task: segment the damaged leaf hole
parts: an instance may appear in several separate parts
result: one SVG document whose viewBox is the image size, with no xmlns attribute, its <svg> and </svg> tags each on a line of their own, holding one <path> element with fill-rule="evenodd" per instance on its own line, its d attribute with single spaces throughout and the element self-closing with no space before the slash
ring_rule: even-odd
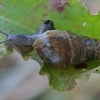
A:
<svg viewBox="0 0 100 100">
<path fill-rule="evenodd" d="M 48 16 L 48 14 L 43 14 L 43 18 L 47 18 Z"/>
</svg>

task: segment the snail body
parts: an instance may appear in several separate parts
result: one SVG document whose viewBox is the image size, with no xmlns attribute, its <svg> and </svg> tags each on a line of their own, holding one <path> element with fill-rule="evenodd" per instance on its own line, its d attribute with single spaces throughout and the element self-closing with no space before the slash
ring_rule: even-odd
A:
<svg viewBox="0 0 100 100">
<path fill-rule="evenodd" d="M 25 54 L 29 53 L 34 50 L 33 46 L 31 45 L 33 45 L 35 40 L 39 37 L 41 37 L 41 33 L 42 34 L 48 30 L 54 30 L 55 28 L 52 21 L 51 20 L 48 20 L 44 21 L 44 22 L 37 30 L 34 34 L 9 34 L 2 31 L 0 31 L 0 33 L 2 33 L 6 35 L 7 35 L 7 39 L 4 41 L 0 42 L 0 44 L 3 43 L 4 43 L 7 49 L 9 49 L 13 48 L 20 52 L 22 55 Z"/>
<path fill-rule="evenodd" d="M 42 58 L 45 63 L 46 64 L 51 67 L 64 67 L 70 65 L 77 65 L 81 64 L 100 59 L 100 41 L 96 39 L 92 39 L 88 37 L 82 36 L 80 36 L 76 34 L 69 32 L 57 30 L 49 30 L 51 31 L 47 31 L 41 35 L 41 38 L 39 38 L 35 41 L 33 46 L 36 51 L 37 51 L 38 55 Z"/>
</svg>

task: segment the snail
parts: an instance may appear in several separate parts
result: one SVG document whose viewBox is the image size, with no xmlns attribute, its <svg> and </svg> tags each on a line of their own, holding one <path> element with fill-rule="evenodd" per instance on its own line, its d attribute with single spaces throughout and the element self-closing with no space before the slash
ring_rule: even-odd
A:
<svg viewBox="0 0 100 100">
<path fill-rule="evenodd" d="M 42 35 L 45 31 L 50 30 L 54 30 L 55 29 L 53 23 L 53 21 L 49 20 L 48 20 L 44 21 L 44 23 L 37 29 L 36 33 L 29 35 L 31 34 L 9 34 L 5 32 L 1 31 L 0 32 L 1 33 L 5 34 L 7 37 L 8 38 L 4 41 L 0 42 L 0 44 L 3 43 L 6 45 L 7 49 L 15 48 L 16 49 L 23 55 L 24 54 L 29 53 L 34 50 L 32 45 L 33 45 L 35 40 L 39 37 L 41 36 L 41 33 Z"/>
<path fill-rule="evenodd" d="M 23 54 L 28 53 L 33 50 L 35 49 L 37 52 L 37 53 L 44 62 L 44 63 L 50 67 L 55 67 L 55 68 L 68 66 L 69 65 L 81 66 L 86 64 L 88 62 L 100 59 L 100 40 L 94 39 L 95 38 L 90 38 L 85 36 L 81 36 L 71 32 L 63 31 L 59 30 L 55 30 L 55 28 L 53 24 L 53 21 L 49 20 L 45 20 L 43 25 L 39 27 L 35 34 L 31 35 L 13 34 L 8 34 L 4 32 L 0 31 L 1 32 L 7 35 L 9 37 L 4 41 L 0 43 L 9 43 L 12 47 L 15 46 L 20 50 Z"/>
</svg>

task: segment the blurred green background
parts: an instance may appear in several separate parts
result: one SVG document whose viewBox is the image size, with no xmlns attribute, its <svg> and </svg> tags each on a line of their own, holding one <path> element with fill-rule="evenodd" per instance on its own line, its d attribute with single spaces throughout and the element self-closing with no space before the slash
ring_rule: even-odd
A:
<svg viewBox="0 0 100 100">
<path fill-rule="evenodd" d="M 0 63 L 0 100 L 100 100 L 100 75 L 95 73 L 91 74 L 91 78 L 86 82 L 81 82 L 80 80 L 76 80 L 77 84 L 75 88 L 72 90 L 71 91 L 59 92 L 55 90 L 51 87 L 49 87 L 49 84 L 47 76 L 42 76 L 38 75 L 38 73 L 40 69 L 40 67 L 38 63 L 32 60 L 26 61 L 24 61 L 20 54 L 15 51 L 14 53 L 5 57 Z M 100 9 L 100 0 L 82 0 L 83 3 L 84 1 L 85 6 L 89 9 L 92 14 L 96 14 Z"/>
</svg>

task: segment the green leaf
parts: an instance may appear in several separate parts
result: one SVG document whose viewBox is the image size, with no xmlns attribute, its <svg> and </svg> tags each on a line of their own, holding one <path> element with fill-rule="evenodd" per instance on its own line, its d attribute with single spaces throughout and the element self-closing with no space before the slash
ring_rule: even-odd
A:
<svg viewBox="0 0 100 100">
<path fill-rule="evenodd" d="M 53 88 L 59 90 L 60 91 L 69 90 L 75 87 L 76 84 L 74 78 L 75 80 L 75 77 L 73 71 L 74 70 L 76 70 L 71 66 L 70 66 L 67 68 L 68 67 L 64 68 L 49 68 L 48 66 L 44 65 L 40 72 L 41 75 L 44 75 L 46 72 L 49 78 L 50 82 L 49 82 L 52 87 L 53 85 Z M 72 71 L 70 74 L 70 69 Z"/>
<path fill-rule="evenodd" d="M 80 35 L 88 36 L 88 37 L 100 39 L 100 14 L 99 12 L 97 15 L 92 15 L 83 5 L 79 0 L 66 0 L 66 2 L 59 2 L 58 4 L 57 0 L 50 0 L 52 1 L 46 0 L 0 0 L 0 30 L 4 30 L 3 31 L 8 33 L 29 34 L 35 33 L 36 29 L 42 24 L 43 20 L 49 19 L 54 21 L 54 26 L 55 24 L 56 29 L 70 31 Z M 99 62 L 95 61 L 93 62 L 89 62 L 87 65 L 88 67 L 84 69 L 77 69 L 73 66 L 68 66 L 65 68 L 49 68 L 48 66 L 44 65 L 41 70 L 40 73 L 42 75 L 47 73 L 50 79 L 50 85 L 51 85 L 56 89 L 60 91 L 67 90 L 69 90 L 75 87 L 76 83 L 75 84 L 75 79 L 79 79 L 85 81 L 89 79 L 90 75 L 92 69 L 98 67 L 100 64 Z M 18 49 L 19 53 L 20 51 L 22 55 L 25 60 L 27 60 L 30 58 L 35 59 L 41 66 L 43 65 L 43 61 L 39 58 L 36 52 L 36 51 L 29 52 L 25 53 L 23 53 Z M 8 54 L 12 53 L 12 49 L 6 48 L 2 43 L 0 46 L 0 59 L 1 59 L 7 54 Z M 4 35 L 0 34 L 0 41 L 5 40 L 6 37 Z"/>
<path fill-rule="evenodd" d="M 100 62 L 99 62 L 93 61 L 95 62 L 91 62 L 87 63 L 87 66 L 89 67 L 85 68 L 80 68 L 78 69 L 74 67 L 76 66 L 68 66 L 61 68 L 49 68 L 48 66 L 44 65 L 40 71 L 40 75 L 43 75 L 47 73 L 48 77 L 50 81 L 50 85 L 53 86 L 54 89 L 61 91 L 70 90 L 75 87 L 76 84 L 75 79 L 78 79 L 82 81 L 86 81 L 90 78 L 90 74 L 91 74 L 93 68 L 98 66 L 100 65 Z M 92 69 L 91 67 L 92 67 L 93 67 Z"/>
<path fill-rule="evenodd" d="M 80 35 L 88 36 L 88 37 L 100 39 L 100 34 L 99 36 L 100 32 L 100 12 L 96 15 L 94 15 L 90 14 L 90 13 L 86 7 L 84 7 L 84 5 L 78 0 L 67 0 L 67 5 L 65 9 L 60 13 L 58 13 L 53 10 L 52 9 L 51 17 L 54 21 L 56 28 L 58 29 L 70 31 Z"/>
</svg>

